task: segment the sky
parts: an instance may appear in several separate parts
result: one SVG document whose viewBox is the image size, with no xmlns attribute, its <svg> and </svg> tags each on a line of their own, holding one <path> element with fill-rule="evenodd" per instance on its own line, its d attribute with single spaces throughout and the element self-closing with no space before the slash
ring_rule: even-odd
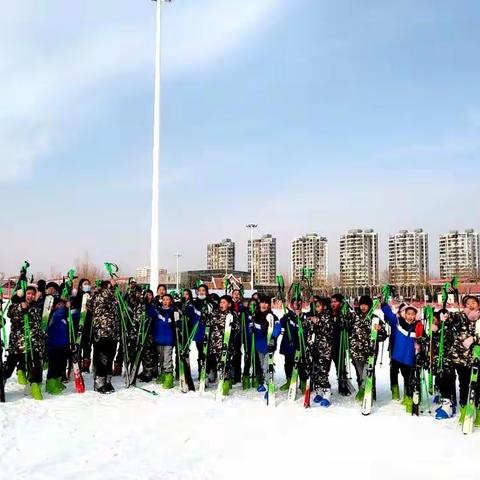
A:
<svg viewBox="0 0 480 480">
<path fill-rule="evenodd" d="M 438 235 L 452 229 L 480 228 L 479 178 L 480 140 L 480 63 L 478 59 L 480 4 L 476 1 L 295 0 L 176 0 L 163 6 L 162 43 L 162 101 L 160 223 L 160 264 L 173 270 L 177 251 L 181 253 L 181 269 L 206 268 L 206 244 L 230 237 L 237 243 L 237 268 L 246 268 L 247 223 L 258 223 L 257 235 L 272 233 L 278 240 L 278 271 L 288 272 L 290 241 L 297 236 L 315 231 L 329 239 L 331 271 L 338 270 L 339 235 L 351 228 L 373 228 L 379 233 L 381 270 L 387 268 L 387 236 L 401 229 L 423 228 L 430 233 L 431 271 L 438 272 Z M 148 0 L 16 1 L 0 0 L 0 187 L 3 203 L 0 215 L 0 272 L 15 273 L 27 257 L 35 272 L 65 271 L 87 252 L 94 263 L 115 262 L 127 273 L 149 262 L 155 14 L 155 4 Z"/>
</svg>

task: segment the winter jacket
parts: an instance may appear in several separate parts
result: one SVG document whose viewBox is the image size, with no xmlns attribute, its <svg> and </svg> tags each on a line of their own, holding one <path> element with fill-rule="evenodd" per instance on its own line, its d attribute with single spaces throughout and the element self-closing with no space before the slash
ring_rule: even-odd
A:
<svg viewBox="0 0 480 480">
<path fill-rule="evenodd" d="M 113 291 L 109 288 L 104 288 L 99 291 L 90 297 L 87 303 L 87 310 L 92 313 L 93 331 L 93 336 L 94 342 L 98 342 L 102 338 L 110 339 L 114 341 L 118 341 L 120 337 L 120 321 L 117 303 Z"/>
<path fill-rule="evenodd" d="M 275 326 L 272 337 L 276 340 L 283 330 L 283 335 L 280 347 L 280 353 L 286 356 L 294 357 L 298 346 L 299 322 L 303 326 L 308 324 L 307 315 L 308 314 L 302 313 L 297 320 L 296 314 L 293 311 L 289 310 L 280 320 Z M 306 338 L 306 331 L 304 328 L 303 333 L 305 340 Z"/>
<path fill-rule="evenodd" d="M 193 301 L 194 313 L 194 324 L 200 321 L 194 340 L 195 342 L 199 342 L 203 341 L 205 333 L 205 326 L 207 322 L 209 322 L 212 314 L 216 309 L 215 305 L 207 299 L 202 300 L 197 298 Z"/>
<path fill-rule="evenodd" d="M 448 365 L 471 366 L 473 358 L 472 359 L 473 348 L 476 343 L 475 341 L 467 349 L 462 343 L 468 338 L 472 336 L 475 340 L 476 321 L 480 321 L 474 319 L 470 320 L 465 312 L 457 312 L 450 315 L 446 322 L 445 329 L 452 330 L 453 336 L 453 340 L 450 348 L 446 350 L 444 341 L 444 352 L 446 352 L 445 358 Z"/>
<path fill-rule="evenodd" d="M 49 321 L 47 331 L 47 348 L 54 348 L 67 347 L 70 343 L 68 319 L 68 309 L 63 304 L 54 310 Z M 74 323 L 74 332 L 77 332 L 79 315 L 72 313 L 72 320 Z"/>
<path fill-rule="evenodd" d="M 218 355 L 222 352 L 225 329 L 225 327 L 227 316 L 231 316 L 231 329 L 229 345 L 229 350 L 231 353 L 236 338 L 240 331 L 238 320 L 236 318 L 230 311 L 222 312 L 218 310 L 213 313 L 210 325 L 211 326 L 209 344 L 208 353 L 214 355 Z"/>
<path fill-rule="evenodd" d="M 353 319 L 349 326 L 349 332 L 350 354 L 353 360 L 364 362 L 367 362 L 369 357 L 373 352 L 370 351 L 370 340 L 372 323 L 374 320 L 378 322 L 381 328 L 377 332 L 377 344 L 375 354 L 378 352 L 378 343 L 383 341 L 387 338 L 387 334 L 384 322 L 377 316 L 373 314 L 371 319 L 366 319 L 367 315 L 358 311 L 353 317 Z"/>
<path fill-rule="evenodd" d="M 334 331 L 335 321 L 330 313 L 324 313 L 320 315 L 316 314 L 308 314 L 306 325 L 307 335 L 307 343 L 309 350 L 309 352 L 313 359 L 331 360 L 332 354 Z M 318 318 L 319 322 L 315 323 L 311 320 L 314 318 Z"/>
<path fill-rule="evenodd" d="M 273 322 L 273 328 L 279 322 L 278 317 L 270 310 L 262 313 L 258 308 L 254 316 L 248 318 L 249 324 L 249 336 L 251 340 L 251 332 L 253 332 L 255 337 L 255 351 L 259 353 L 266 354 L 268 351 L 268 339 L 269 317 L 271 314 Z M 273 330 L 272 332 L 272 338 L 273 336 Z"/>
<path fill-rule="evenodd" d="M 180 313 L 173 307 L 165 308 L 160 306 L 148 305 L 148 313 L 152 319 L 153 323 L 153 337 L 156 344 L 160 346 L 174 346 L 176 343 L 176 337 L 175 333 L 176 325 L 176 321 L 180 319 Z"/>
<path fill-rule="evenodd" d="M 28 323 L 28 327 L 30 331 L 31 345 L 34 354 L 39 354 L 43 352 L 44 346 L 44 336 L 41 330 L 41 310 L 34 304 L 27 305 L 26 309 L 23 308 L 21 303 L 12 303 L 8 310 L 8 316 L 10 320 L 9 353 L 20 354 L 25 353 L 25 319 Z"/>
<path fill-rule="evenodd" d="M 389 323 L 391 330 L 391 359 L 405 365 L 413 367 L 415 364 L 415 340 L 416 336 L 415 331 L 416 325 L 420 322 L 416 321 L 411 324 L 409 324 L 402 318 L 396 315 L 388 304 L 382 304 L 381 308 L 384 314 L 385 321 Z"/>
</svg>

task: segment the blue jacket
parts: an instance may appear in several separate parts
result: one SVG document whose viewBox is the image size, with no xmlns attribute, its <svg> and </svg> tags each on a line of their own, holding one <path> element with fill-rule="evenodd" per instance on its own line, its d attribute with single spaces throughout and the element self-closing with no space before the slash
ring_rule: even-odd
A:
<svg viewBox="0 0 480 480">
<path fill-rule="evenodd" d="M 268 351 L 268 331 L 269 323 L 267 318 L 268 314 L 273 316 L 274 323 L 274 327 L 278 323 L 278 319 L 270 310 L 264 313 L 258 310 L 253 317 L 249 316 L 247 321 L 249 322 L 249 336 L 251 341 L 251 332 L 254 331 L 255 341 L 255 351 L 259 353 L 266 354 Z M 272 336 L 273 338 L 273 331 Z"/>
<path fill-rule="evenodd" d="M 60 348 L 69 346 L 70 342 L 69 338 L 68 315 L 68 309 L 64 306 L 59 306 L 52 313 L 47 329 L 47 348 Z M 75 333 L 77 330 L 79 316 L 78 314 L 71 314 L 74 322 Z"/>
<path fill-rule="evenodd" d="M 283 329 L 283 335 L 280 347 L 280 353 L 286 356 L 294 356 L 298 343 L 298 326 L 297 317 L 294 312 L 289 310 L 280 320 L 275 326 L 272 336 L 276 341 Z M 303 326 L 305 320 L 305 314 L 302 313 L 300 318 Z M 304 328 L 304 337 L 306 340 L 306 331 Z"/>
<path fill-rule="evenodd" d="M 156 307 L 149 305 L 148 313 L 152 319 L 153 323 L 153 337 L 156 344 L 160 346 L 174 346 L 176 342 L 175 327 L 176 329 L 174 314 L 176 309 L 173 307 L 166 309 L 161 306 Z"/>
<path fill-rule="evenodd" d="M 209 310 L 210 313 L 212 313 L 214 309 L 214 305 L 206 300 L 201 300 L 197 298 L 193 301 L 193 305 L 194 311 L 192 316 L 193 322 L 193 327 L 196 323 L 200 322 L 194 339 L 195 342 L 200 342 L 204 340 L 206 319 L 205 316 Z"/>
<path fill-rule="evenodd" d="M 415 328 L 418 321 L 415 322 L 407 326 L 406 322 L 401 320 L 392 310 L 388 304 L 381 305 L 385 321 L 389 323 L 391 330 L 390 342 L 391 346 L 391 359 L 411 367 L 415 365 Z"/>
</svg>

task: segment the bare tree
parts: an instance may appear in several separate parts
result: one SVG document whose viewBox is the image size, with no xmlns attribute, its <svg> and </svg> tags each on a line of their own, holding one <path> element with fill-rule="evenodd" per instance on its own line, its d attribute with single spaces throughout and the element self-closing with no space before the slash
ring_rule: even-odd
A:
<svg viewBox="0 0 480 480">
<path fill-rule="evenodd" d="M 88 252 L 85 252 L 83 258 L 75 260 L 75 265 L 76 275 L 79 279 L 86 278 L 93 282 L 97 279 L 103 278 L 103 274 L 100 268 L 93 264 L 90 260 Z"/>
</svg>

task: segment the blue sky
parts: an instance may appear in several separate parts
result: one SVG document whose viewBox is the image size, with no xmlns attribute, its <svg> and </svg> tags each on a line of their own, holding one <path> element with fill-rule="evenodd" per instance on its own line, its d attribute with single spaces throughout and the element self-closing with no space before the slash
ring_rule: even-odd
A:
<svg viewBox="0 0 480 480">
<path fill-rule="evenodd" d="M 288 271 L 290 240 L 301 233 L 317 232 L 330 238 L 330 269 L 337 270 L 339 237 L 346 229 L 370 227 L 379 231 L 381 268 L 386 268 L 387 235 L 400 229 L 424 227 L 430 234 L 431 270 L 436 271 L 438 235 L 450 229 L 479 228 L 480 213 L 478 169 L 480 152 L 480 121 L 479 2 L 472 1 L 440 2 L 436 1 L 278 0 L 177 0 L 164 7 L 162 108 L 161 207 L 161 264 L 173 269 L 175 250 L 182 252 L 182 267 L 204 268 L 207 243 L 231 236 L 237 243 L 237 267 L 246 268 L 246 222 L 259 223 L 258 234 L 271 233 L 278 237 L 278 270 Z M 35 271 L 65 270 L 87 251 L 95 262 L 116 261 L 126 272 L 149 262 L 149 243 L 154 33 L 154 4 L 149 1 L 83 0 L 81 4 L 55 0 L 38 4 L 3 1 L 0 23 L 0 186 L 3 198 L 0 271 L 14 272 L 25 257 L 30 259 Z"/>
</svg>

